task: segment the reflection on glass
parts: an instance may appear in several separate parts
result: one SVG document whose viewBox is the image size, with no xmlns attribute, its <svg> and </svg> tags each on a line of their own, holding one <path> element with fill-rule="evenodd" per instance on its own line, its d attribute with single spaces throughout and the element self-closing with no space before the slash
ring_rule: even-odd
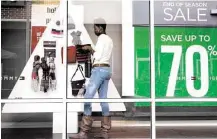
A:
<svg viewBox="0 0 217 139">
<path fill-rule="evenodd" d="M 68 89 L 67 98 L 93 98 L 93 96 L 103 98 L 108 98 L 104 96 L 108 96 L 110 98 L 120 98 L 122 93 L 122 61 L 121 57 L 122 53 L 122 42 L 121 38 L 122 34 L 120 22 L 121 16 L 120 17 L 121 11 L 120 12 L 121 2 L 107 2 L 101 1 L 97 2 L 91 1 L 68 1 L 68 44 L 67 53 L 68 75 Z M 104 69 L 108 69 L 108 76 L 104 82 L 100 80 L 102 79 L 90 80 L 97 77 L 94 73 L 98 73 L 103 70 Z M 97 86 L 91 91 L 89 88 L 90 84 L 94 84 Z M 106 90 L 103 92 L 108 92 L 107 95 L 98 95 L 97 91 L 101 94 L 102 90 Z M 107 72 L 102 72 L 99 77 L 104 78 Z M 111 44 L 111 48 L 109 45 L 100 46 L 106 43 Z M 108 18 L 115 13 L 115 18 Z M 100 20 L 96 23 L 96 17 L 99 17 Z M 105 10 L 102 11 L 96 7 L 100 7 L 99 6 Z M 92 67 L 94 66 L 100 65 L 105 67 Z M 90 93 L 94 95 L 85 95 L 83 94 L 88 94 Z M 101 71 L 96 71 L 96 70 L 101 68 Z M 99 89 L 104 87 L 105 85 L 106 89 Z M 105 31 L 101 32 L 102 28 Z M 98 80 L 102 82 L 97 83 Z M 111 8 L 114 10 L 111 12 Z M 107 24 L 105 26 L 101 24 Z M 102 32 L 102 35 L 98 34 Z M 110 73 L 110 72 L 112 72 L 112 77 Z M 110 12 L 109 16 L 107 13 Z M 109 65 L 111 67 L 106 67 Z M 107 80 L 110 78 L 109 82 Z"/>
<path fill-rule="evenodd" d="M 157 138 L 187 138 L 191 139 L 196 138 L 213 138 L 217 136 L 217 133 L 215 129 L 216 125 L 216 116 L 215 116 L 217 113 L 215 112 L 217 108 L 213 106 L 198 106 L 198 102 L 185 103 L 185 106 L 182 105 L 182 103 L 176 102 L 171 103 L 167 102 L 164 103 L 157 103 L 158 108 L 157 106 L 156 113 L 157 114 L 156 121 L 157 125 L 162 125 L 158 127 L 157 128 Z M 212 103 L 212 105 L 216 105 L 216 103 Z M 202 104 L 206 104 L 201 102 L 200 102 Z"/>
<path fill-rule="evenodd" d="M 61 112 L 62 112 L 61 103 L 4 103 L 6 104 L 2 104 L 1 123 L 1 134 L 2 132 L 1 138 L 4 139 L 12 139 L 16 138 L 23 139 L 29 139 L 46 138 L 61 139 L 62 137 L 62 128 L 63 128 L 62 124 L 65 122 Z"/>
<path fill-rule="evenodd" d="M 150 136 L 150 121 L 149 123 L 150 117 L 149 119 L 150 113 L 150 108 L 148 107 L 141 107 L 143 106 L 138 107 L 133 103 L 125 103 L 125 106 L 120 103 L 109 103 L 109 105 L 110 111 L 109 116 L 104 116 L 100 107 L 100 103 L 93 103 L 92 106 L 92 111 L 91 116 L 87 116 L 83 114 L 84 108 L 84 104 L 82 103 L 68 103 L 67 117 L 67 133 L 68 137 L 75 138 L 83 136 L 87 136 L 90 138 L 104 137 L 115 138 L 149 138 Z M 84 133 L 85 130 L 85 135 L 80 133 Z"/>
<path fill-rule="evenodd" d="M 61 15 L 67 12 L 63 8 L 65 3 L 61 3 L 57 0 L 55 1 L 45 0 L 43 1 L 19 1 L 11 2 L 13 1 L 2 2 L 3 6 L 1 7 L 2 11 L 2 30 L 1 29 L 3 39 L 2 40 L 2 77 L 2 98 L 8 98 L 12 99 L 23 98 L 61 98 L 65 85 L 65 68 L 61 60 L 61 52 L 63 32 L 63 23 L 64 19 Z"/>
</svg>

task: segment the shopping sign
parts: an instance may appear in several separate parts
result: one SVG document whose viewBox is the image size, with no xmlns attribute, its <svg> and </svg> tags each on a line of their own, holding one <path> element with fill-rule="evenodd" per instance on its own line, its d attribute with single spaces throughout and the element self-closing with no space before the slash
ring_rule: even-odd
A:
<svg viewBox="0 0 217 139">
<path fill-rule="evenodd" d="M 217 63 L 217 38 L 216 40 L 217 28 L 196 28 L 186 27 L 188 28 L 180 27 L 175 27 L 171 28 L 165 27 L 157 27 L 155 30 L 155 59 L 156 91 L 157 97 L 217 97 L 217 69 L 216 71 Z"/>
<path fill-rule="evenodd" d="M 217 32 L 217 28 L 195 27 L 155 27 L 155 90 L 157 98 L 217 98 L 217 41 L 216 36 Z M 150 97 L 150 92 L 147 88 L 149 89 L 150 83 L 150 72 L 148 72 L 150 61 L 146 58 L 149 58 L 148 51 L 149 51 L 148 36 L 148 27 L 135 27 L 135 63 L 138 63 L 138 66 L 135 66 L 135 70 L 139 72 L 135 74 L 136 79 L 135 83 L 136 89 L 136 94 L 141 95 L 146 97 Z M 159 103 L 159 105 L 168 106 L 196 106 L 200 105 L 205 106 L 217 106 L 217 103 L 188 103 Z M 142 58 L 142 61 L 137 60 Z"/>
<path fill-rule="evenodd" d="M 141 21 L 139 16 L 133 15 L 134 19 L 134 28 L 135 51 L 134 55 L 135 71 L 135 94 L 139 96 L 150 97 L 150 71 L 155 72 L 155 92 L 157 98 L 213 98 L 217 97 L 217 69 L 216 71 L 217 63 L 217 41 L 216 37 L 217 33 L 217 27 L 216 9 L 217 3 L 213 1 L 156 1 L 154 5 L 155 15 L 155 43 L 154 47 L 155 51 L 155 71 L 150 70 L 150 47 L 149 42 L 150 38 L 149 23 L 148 15 L 144 15 Z M 166 106 L 200 106 L 198 105 L 207 106 L 217 106 L 217 103 L 188 103 L 157 103 L 157 105 Z M 145 2 L 138 2 L 133 8 L 135 14 L 139 12 L 147 13 L 144 9 Z M 141 25 L 149 25 L 146 27 L 141 27 Z"/>
<path fill-rule="evenodd" d="M 217 44 L 216 35 L 217 31 L 216 28 L 184 27 L 155 27 L 155 61 L 156 89 L 157 97 L 194 97 L 198 98 L 205 97 L 217 97 L 217 88 L 216 84 L 217 80 L 217 70 L 214 68 L 217 67 Z M 163 20 L 165 24 L 185 24 L 187 27 L 189 24 L 212 25 L 216 24 L 216 18 L 210 15 L 210 11 L 216 3 L 208 2 L 174 2 L 161 2 L 157 5 L 161 5 L 163 8 L 159 11 L 164 11 L 163 19 L 158 21 L 160 24 Z"/>
<path fill-rule="evenodd" d="M 176 25 L 178 26 L 183 25 L 187 26 L 191 25 L 198 26 L 216 26 L 217 24 L 216 20 L 217 10 L 217 5 L 216 1 L 191 1 L 193 0 L 185 1 L 180 1 L 176 0 L 176 1 L 172 0 L 166 1 L 158 0 L 160 1 L 155 1 L 154 6 L 154 21 L 155 25 L 163 25 L 167 26 L 172 25 L 172 26 Z M 133 1 L 133 26 L 149 25 L 149 13 L 150 9 L 148 1 Z M 139 13 L 144 13 L 142 14 L 137 14 Z"/>
<path fill-rule="evenodd" d="M 32 5 L 32 9 L 31 16 L 32 20 L 31 24 L 32 28 L 32 33 L 31 52 L 33 52 L 36 46 L 43 34 L 48 24 L 54 16 L 56 11 L 58 7 L 58 5 L 54 5 L 59 1 L 55 1 L 55 3 L 52 3 L 52 1 L 39 1 L 41 2 L 34 1 L 34 3 Z M 50 3 L 52 4 L 49 4 Z"/>
<path fill-rule="evenodd" d="M 164 25 L 182 25 L 189 26 L 187 25 L 202 26 L 200 25 L 212 26 L 217 24 L 216 21 L 216 17 L 210 15 L 214 15 L 217 4 L 215 1 L 158 1 L 156 2 L 155 3 L 155 24 Z"/>
</svg>

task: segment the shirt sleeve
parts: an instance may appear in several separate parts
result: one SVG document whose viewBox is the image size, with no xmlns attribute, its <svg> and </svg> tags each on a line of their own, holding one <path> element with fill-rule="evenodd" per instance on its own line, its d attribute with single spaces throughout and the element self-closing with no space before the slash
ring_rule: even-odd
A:
<svg viewBox="0 0 217 139">
<path fill-rule="evenodd" d="M 103 45 L 104 45 L 103 41 L 99 39 L 96 44 L 94 48 L 93 48 L 95 52 L 94 53 L 94 59 L 98 61 L 99 60 L 101 59 L 104 47 Z"/>
</svg>

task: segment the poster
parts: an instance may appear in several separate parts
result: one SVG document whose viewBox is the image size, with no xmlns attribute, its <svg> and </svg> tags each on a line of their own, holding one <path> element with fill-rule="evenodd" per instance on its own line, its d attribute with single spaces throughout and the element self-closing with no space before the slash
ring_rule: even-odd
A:
<svg viewBox="0 0 217 139">
<path fill-rule="evenodd" d="M 156 35 L 155 38 L 155 65 L 156 97 L 165 98 L 217 98 L 217 91 L 217 71 L 215 67 L 217 67 L 217 42 L 216 38 L 217 30 L 216 28 L 188 27 L 173 27 L 169 28 L 163 27 L 156 27 L 155 30 Z M 203 106 L 208 105 L 216 106 L 217 103 L 187 103 L 179 103 L 179 105 L 188 106 L 194 105 L 198 106 L 199 105 Z M 178 105 L 175 102 L 174 105 Z"/>
<path fill-rule="evenodd" d="M 217 98 L 216 86 L 217 82 L 216 79 L 217 72 L 216 68 L 217 64 L 216 58 L 217 54 L 217 46 L 216 36 L 217 32 L 216 28 L 217 24 L 216 8 L 217 2 L 213 1 L 156 1 L 154 6 L 155 10 L 155 26 L 154 30 L 155 36 L 155 43 L 154 47 L 155 55 L 155 88 L 156 98 Z M 135 43 L 134 41 L 135 59 L 134 57 L 135 65 L 135 74 L 135 89 L 136 93 L 146 97 L 150 97 L 150 91 L 147 89 L 150 85 L 150 72 L 144 68 L 144 65 L 148 65 L 149 61 L 147 59 L 149 56 L 148 52 L 150 47 L 149 43 L 150 37 L 148 24 L 149 18 L 144 16 L 143 20 L 139 20 L 137 15 L 134 19 L 134 35 Z M 195 103 L 178 102 L 174 103 L 157 103 L 157 106 L 217 106 L 217 103 L 199 102 Z M 138 11 L 147 11 L 138 6 L 146 3 L 140 2 L 134 10 L 134 14 Z M 145 102 L 143 104 L 147 106 Z"/>
<path fill-rule="evenodd" d="M 33 52 L 38 42 L 42 36 L 46 28 L 46 26 L 32 26 L 32 35 L 31 48 L 31 52 Z"/>
<path fill-rule="evenodd" d="M 47 0 L 43 1 L 33 1 L 32 8 L 31 23 L 32 29 L 31 33 L 32 38 L 31 45 L 31 52 L 33 52 L 36 46 L 43 34 L 47 26 L 51 20 L 54 16 L 58 7 L 58 1 L 52 1 Z"/>
</svg>

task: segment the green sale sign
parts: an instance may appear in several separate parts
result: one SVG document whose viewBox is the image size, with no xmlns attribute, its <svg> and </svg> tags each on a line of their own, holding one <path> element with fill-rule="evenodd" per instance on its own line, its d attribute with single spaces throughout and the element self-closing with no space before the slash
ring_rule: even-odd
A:
<svg viewBox="0 0 217 139">
<path fill-rule="evenodd" d="M 217 28 L 187 27 L 155 27 L 155 83 L 156 97 L 159 98 L 216 98 L 217 96 Z M 149 34 L 148 27 L 135 27 L 135 63 L 137 64 L 135 67 L 135 79 L 136 94 L 145 97 L 150 97 L 150 77 L 149 66 L 150 62 L 149 55 Z M 217 103 L 209 102 L 200 102 L 192 103 L 181 102 L 177 103 L 157 103 L 158 106 L 217 106 Z"/>
</svg>

